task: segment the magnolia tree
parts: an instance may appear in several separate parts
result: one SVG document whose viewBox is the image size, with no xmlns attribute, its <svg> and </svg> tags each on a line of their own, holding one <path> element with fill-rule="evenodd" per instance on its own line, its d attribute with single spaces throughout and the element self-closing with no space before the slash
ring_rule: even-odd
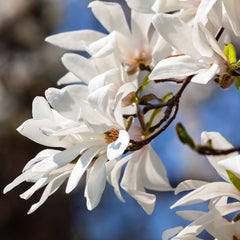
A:
<svg viewBox="0 0 240 240">
<path fill-rule="evenodd" d="M 196 144 L 186 130 L 182 123 L 173 123 L 179 111 L 182 96 L 187 88 L 193 83 L 206 85 L 210 81 L 215 82 L 216 88 L 228 89 L 233 83 L 240 91 L 240 61 L 238 61 L 235 49 L 231 42 L 231 36 L 240 36 L 240 16 L 237 11 L 239 2 L 234 0 L 126 0 L 131 12 L 131 19 L 127 21 L 123 10 L 118 3 L 99 1 L 92 1 L 89 5 L 94 15 L 109 33 L 106 34 L 92 30 L 83 30 L 63 33 L 47 37 L 46 41 L 64 49 L 76 51 L 85 51 L 90 55 L 89 59 L 74 53 L 65 53 L 61 60 L 69 72 L 58 81 L 61 88 L 50 88 L 46 90 L 45 97 L 36 97 L 33 101 L 32 118 L 26 121 L 17 129 L 19 133 L 38 143 L 48 147 L 29 161 L 23 169 L 22 174 L 5 187 L 4 194 L 25 181 L 34 183 L 29 189 L 19 196 L 24 199 L 29 199 L 39 188 L 45 188 L 39 202 L 32 205 L 28 213 L 34 212 L 66 181 L 66 194 L 74 190 L 85 173 L 86 177 L 85 195 L 87 208 L 91 210 L 98 206 L 105 187 L 106 181 L 111 184 L 117 197 L 124 202 L 121 191 L 125 191 L 138 202 L 147 214 L 152 214 L 157 196 L 145 190 L 163 191 L 190 192 L 176 202 L 171 208 L 209 201 L 208 212 L 185 210 L 176 213 L 192 223 L 186 227 L 176 226 L 163 232 L 162 239 L 200 239 L 198 236 L 204 229 L 216 239 L 233 240 L 240 239 L 240 217 L 237 213 L 240 209 L 240 157 L 238 153 L 240 147 L 233 147 L 219 132 L 202 132 L 200 145 Z M 174 126 L 181 142 L 199 154 L 206 155 L 209 162 L 223 180 L 209 183 L 204 181 L 190 180 L 182 182 L 174 189 L 169 183 L 165 167 L 151 146 L 151 142 L 167 129 Z M 177 90 L 162 96 L 156 92 L 146 91 L 149 82 L 159 86 L 166 82 L 176 86 Z M 223 217 L 231 212 L 236 216 L 230 222 Z"/>
</svg>

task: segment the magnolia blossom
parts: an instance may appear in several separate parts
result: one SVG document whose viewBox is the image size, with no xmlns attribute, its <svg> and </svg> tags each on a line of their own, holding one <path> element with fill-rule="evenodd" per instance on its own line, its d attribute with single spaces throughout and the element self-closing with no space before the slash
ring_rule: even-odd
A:
<svg viewBox="0 0 240 240">
<path fill-rule="evenodd" d="M 170 56 L 164 60 L 160 61 L 154 69 L 149 77 L 151 80 L 158 79 L 171 78 L 182 79 L 193 74 L 192 82 L 205 84 L 216 76 L 216 74 L 220 75 L 226 72 L 228 62 L 226 57 L 217 42 L 207 29 L 203 25 L 199 31 L 205 30 L 204 34 L 207 34 L 208 40 L 205 38 L 200 39 L 198 35 L 185 23 L 180 19 L 173 15 L 159 14 L 153 18 L 153 24 L 162 37 L 173 46 L 173 48 L 177 50 L 177 55 Z"/>
<path fill-rule="evenodd" d="M 48 196 L 55 192 L 67 177 L 68 179 L 66 193 L 71 192 L 77 185 L 85 171 L 87 171 L 87 181 L 85 191 L 85 196 L 87 199 L 87 207 L 91 210 L 99 203 L 105 185 L 106 177 L 105 164 L 107 160 L 119 159 L 127 146 L 129 141 L 129 136 L 124 127 L 121 120 L 114 121 L 114 116 L 106 116 L 108 104 L 105 107 L 105 115 L 101 116 L 101 112 L 89 104 L 81 93 L 87 90 L 85 86 L 80 85 L 78 86 L 70 86 L 65 89 L 60 90 L 54 89 L 49 89 L 46 93 L 48 100 L 58 111 L 52 109 L 44 98 L 40 97 L 35 98 L 33 102 L 33 118 L 25 122 L 17 129 L 21 134 L 41 144 L 52 147 L 62 147 L 66 149 L 62 151 L 57 151 L 48 149 L 38 155 L 26 165 L 22 174 L 11 183 L 4 189 L 5 193 L 23 181 L 30 181 L 36 183 L 26 192 L 20 196 L 26 199 L 29 198 L 35 191 L 44 186 L 47 185 L 43 195 L 39 202 L 31 207 L 29 214 L 35 210 L 46 200 Z M 99 95 L 96 97 L 103 105 L 106 91 Z M 76 109 L 76 104 L 79 108 L 77 117 L 73 109 Z M 81 91 L 71 93 L 76 88 Z M 81 120 L 76 122 L 76 117 Z M 87 110 L 88 115 L 83 114 Z"/>
<path fill-rule="evenodd" d="M 163 240 L 167 240 L 171 238 L 173 240 L 194 240 L 201 239 L 197 236 L 204 230 L 206 231 L 217 240 L 239 239 L 240 233 L 240 222 L 234 218 L 231 222 L 225 218 L 221 215 L 226 215 L 232 212 L 239 210 L 239 203 L 234 203 L 226 205 L 221 205 L 225 202 L 226 204 L 226 198 L 224 198 L 216 201 L 214 199 L 209 206 L 209 212 L 195 211 L 190 210 L 178 211 L 177 214 L 188 221 L 193 221 L 189 225 L 184 228 L 182 227 L 177 227 L 170 229 L 166 230 L 163 234 Z"/>
<path fill-rule="evenodd" d="M 211 200 L 209 206 L 209 212 L 207 213 L 195 211 L 182 211 L 178 213 L 181 216 L 186 219 L 193 221 L 190 225 L 183 229 L 178 228 L 177 232 L 172 231 L 172 236 L 179 232 L 173 239 L 198 239 L 196 237 L 204 228 L 217 239 L 220 236 L 239 236 L 239 231 L 236 230 L 239 223 L 230 223 L 221 218 L 223 216 L 240 210 L 240 192 L 230 180 L 226 170 L 234 171 L 239 176 L 239 170 L 236 166 L 236 159 L 240 159 L 237 151 L 226 155 L 214 156 L 207 156 L 210 163 L 225 181 L 226 182 L 216 182 L 208 183 L 203 181 L 187 180 L 179 184 L 174 193 L 180 193 L 178 192 L 193 190 L 193 191 L 184 196 L 171 206 L 171 208 L 187 205 L 199 203 L 204 201 Z M 232 148 L 232 145 L 222 136 L 218 133 L 214 132 L 203 132 L 201 137 L 203 146 L 210 140 L 214 149 L 227 149 Z M 228 203 L 228 198 L 232 198 L 238 201 L 233 203 Z M 219 230 L 219 226 L 223 225 L 222 231 Z M 227 237 L 221 239 L 228 239 Z"/>
<path fill-rule="evenodd" d="M 59 34 L 48 37 L 46 41 L 61 47 L 72 50 L 86 50 L 91 56 L 101 58 L 110 54 L 114 53 L 120 63 L 121 63 L 125 66 L 128 73 L 131 74 L 138 70 L 141 64 L 146 66 L 155 65 L 159 59 L 168 56 L 171 52 L 169 45 L 151 28 L 151 21 L 153 14 L 140 13 L 134 10 L 131 10 L 131 30 L 121 7 L 118 3 L 112 3 L 106 2 L 94 1 L 89 4 L 95 16 L 109 33 L 108 35 L 89 30 L 83 30 Z"/>
</svg>

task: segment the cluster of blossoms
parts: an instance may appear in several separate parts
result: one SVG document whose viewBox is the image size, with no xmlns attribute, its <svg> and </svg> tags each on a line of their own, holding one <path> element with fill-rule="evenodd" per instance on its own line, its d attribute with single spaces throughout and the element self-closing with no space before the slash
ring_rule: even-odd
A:
<svg viewBox="0 0 240 240">
<path fill-rule="evenodd" d="M 69 72 L 58 81 L 58 85 L 64 85 L 60 89 L 54 88 L 47 89 L 44 97 L 36 97 L 33 101 L 32 119 L 25 121 L 18 129 L 19 133 L 40 144 L 49 147 L 39 153 L 26 164 L 21 175 L 4 188 L 4 194 L 25 181 L 32 182 L 33 186 L 19 196 L 24 199 L 28 199 L 39 189 L 45 187 L 41 199 L 30 208 L 29 214 L 39 207 L 66 181 L 66 194 L 75 189 L 86 172 L 86 184 L 84 193 L 89 211 L 94 209 L 99 203 L 105 187 L 106 181 L 113 186 L 114 192 L 120 200 L 124 201 L 121 192 L 121 188 L 132 196 L 148 214 L 152 214 L 157 196 L 145 190 L 181 192 L 193 190 L 175 203 L 172 207 L 197 203 L 210 200 L 209 212 L 191 211 L 182 211 L 177 214 L 193 222 L 185 228 L 177 227 L 164 232 L 163 239 L 198 239 L 199 232 L 206 230 L 217 239 L 240 239 L 240 225 L 237 214 L 231 223 L 222 216 L 240 210 L 240 158 L 237 152 L 240 148 L 235 148 L 218 133 L 210 132 L 202 132 L 202 145 L 196 145 L 180 123 L 176 127 L 177 133 L 181 141 L 200 154 L 207 155 L 209 161 L 225 182 L 206 183 L 202 181 L 188 180 L 181 183 L 174 189 L 169 183 L 166 171 L 163 164 L 151 146 L 151 142 L 171 125 L 177 114 L 182 94 L 190 83 L 206 84 L 210 81 L 215 81 L 217 86 L 227 89 L 234 83 L 240 90 L 240 64 L 237 60 L 235 48 L 231 43 L 231 35 L 240 36 L 240 20 L 237 0 L 126 0 L 131 12 L 130 24 L 126 19 L 122 7 L 117 3 L 94 1 L 88 4 L 94 15 L 109 33 L 105 34 L 91 30 L 84 30 L 62 33 L 48 37 L 46 41 L 59 47 L 73 51 L 85 51 L 91 57 L 87 58 L 75 53 L 66 53 L 61 60 Z M 158 85 L 164 82 L 170 82 L 181 87 L 174 93 L 169 93 L 164 96 L 157 96 L 151 92 L 146 92 L 146 88 L 150 82 Z M 237 201 L 229 203 L 228 198 L 233 198 Z M 125 165 L 124 172 L 120 180 L 121 172 Z"/>
</svg>

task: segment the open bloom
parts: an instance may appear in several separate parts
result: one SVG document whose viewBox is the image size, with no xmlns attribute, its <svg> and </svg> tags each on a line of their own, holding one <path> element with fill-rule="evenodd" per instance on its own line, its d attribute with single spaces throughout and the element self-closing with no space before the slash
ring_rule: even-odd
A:
<svg viewBox="0 0 240 240">
<path fill-rule="evenodd" d="M 179 211 L 176 213 L 183 218 L 192 222 L 184 228 L 182 227 L 177 227 L 170 229 L 166 230 L 163 234 L 163 240 L 167 240 L 171 238 L 173 240 L 201 240 L 198 236 L 203 230 L 207 231 L 210 235 L 214 237 L 215 240 L 226 240 L 230 239 L 232 240 L 239 239 L 240 235 L 240 222 L 237 217 L 230 221 L 226 219 L 223 215 L 226 215 L 232 212 L 239 210 L 239 203 L 234 203 L 226 205 L 221 204 L 227 200 L 225 199 L 215 201 L 213 200 L 209 207 L 209 212 L 196 211 L 189 210 Z"/>
<path fill-rule="evenodd" d="M 225 238 L 219 238 L 221 239 L 234 239 L 233 236 L 238 237 L 239 235 L 239 229 L 237 232 L 237 227 L 240 223 L 230 223 L 222 219 L 223 216 L 240 210 L 240 193 L 234 181 L 230 180 L 229 175 L 226 170 L 233 169 L 233 165 L 237 170 L 233 170 L 236 174 L 240 173 L 239 169 L 237 169 L 235 164 L 236 160 L 239 156 L 237 152 L 234 152 L 226 155 L 216 156 L 207 156 L 210 163 L 225 181 L 208 183 L 203 181 L 187 180 L 179 184 L 176 189 L 175 193 L 192 190 L 192 191 L 180 199 L 170 207 L 173 208 L 179 206 L 194 204 L 210 200 L 209 208 L 209 212 L 205 213 L 196 211 L 182 211 L 177 214 L 189 220 L 193 221 L 191 224 L 182 230 L 178 228 L 179 234 L 172 239 L 197 239 L 196 236 L 204 229 L 217 238 L 220 236 L 225 236 Z M 233 146 L 222 136 L 218 133 L 214 132 L 202 132 L 202 144 L 206 144 L 210 139 L 212 144 L 213 148 L 220 149 L 228 149 Z M 237 201 L 233 203 L 228 203 L 228 198 L 232 198 Z M 223 226 L 223 229 L 219 230 L 221 225 Z M 173 231 L 173 235 L 177 233 Z M 228 238 L 226 236 L 232 236 Z"/>
<path fill-rule="evenodd" d="M 102 57 L 114 53 L 119 60 L 126 68 L 127 72 L 131 74 L 137 71 L 141 65 L 149 66 L 151 64 L 155 64 L 160 55 L 164 57 L 169 55 L 171 50 L 167 43 L 162 39 L 158 35 L 151 26 L 151 21 L 153 14 L 146 14 L 137 12 L 134 10 L 131 11 L 131 30 L 120 5 L 116 3 L 110 3 L 98 1 L 92 1 L 89 6 L 92 10 L 94 15 L 109 33 L 110 34 L 104 34 L 89 30 L 85 30 L 63 33 L 51 36 L 45 40 L 58 46 L 72 50 L 84 50 L 94 57 Z"/>
<path fill-rule="evenodd" d="M 41 152 L 25 166 L 22 174 L 18 177 L 4 189 L 5 194 L 17 185 L 24 181 L 34 182 L 34 185 L 20 196 L 26 200 L 36 191 L 41 187 L 46 186 L 45 190 L 39 202 L 33 205 L 29 212 L 30 213 L 34 211 L 46 201 L 47 197 L 56 191 L 64 181 L 68 178 L 66 193 L 71 192 L 77 185 L 84 173 L 87 172 L 87 179 L 85 191 L 85 196 L 87 199 L 87 207 L 91 210 L 98 204 L 105 186 L 106 176 L 105 163 L 109 160 L 120 158 L 128 144 L 129 140 L 129 135 L 122 124 L 121 119 L 114 120 L 114 113 L 107 114 L 107 109 L 108 105 L 102 105 L 102 111 L 106 106 L 104 115 L 85 100 L 86 94 L 81 94 L 88 87 L 81 85 L 73 85 L 60 90 L 54 89 L 49 89 L 46 93 L 48 100 L 58 111 L 50 107 L 47 101 L 42 97 L 36 97 L 33 102 L 33 118 L 22 124 L 18 129 L 21 134 L 41 144 L 52 147 L 62 147 L 66 149 L 62 151 L 49 149 Z M 106 91 L 94 98 L 104 103 L 103 99 L 106 94 Z M 77 108 L 78 105 L 78 113 L 72 110 Z M 87 117 L 85 117 L 84 111 L 88 112 Z M 74 91 L 76 87 L 79 91 Z"/>
<path fill-rule="evenodd" d="M 191 27 L 174 15 L 159 14 L 153 18 L 153 24 L 157 30 L 165 40 L 171 44 L 173 48 L 177 50 L 176 54 L 160 61 L 156 66 L 149 77 L 151 80 L 169 78 L 183 79 L 187 76 L 194 75 L 191 81 L 198 83 L 205 84 L 216 76 L 216 74 L 223 74 L 227 69 L 228 62 L 226 57 L 217 42 L 208 30 L 203 26 L 201 22 L 197 23 L 197 25 L 201 25 L 201 28 L 198 28 L 197 31 L 193 31 Z M 206 35 L 207 37 L 198 38 L 200 34 L 202 36 Z"/>
</svg>

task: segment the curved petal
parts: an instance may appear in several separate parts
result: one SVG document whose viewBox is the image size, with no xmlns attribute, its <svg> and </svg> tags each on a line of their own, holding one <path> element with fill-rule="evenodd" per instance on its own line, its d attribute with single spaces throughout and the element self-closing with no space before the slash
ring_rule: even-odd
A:
<svg viewBox="0 0 240 240">
<path fill-rule="evenodd" d="M 105 36 L 105 34 L 92 30 L 81 30 L 79 31 L 75 31 L 62 33 L 50 36 L 44 40 L 48 42 L 59 47 L 66 49 L 78 51 L 89 51 L 89 46 L 91 43 L 96 41 Z"/>
<path fill-rule="evenodd" d="M 233 147 L 232 144 L 227 141 L 220 133 L 216 132 L 202 132 L 201 137 L 201 142 L 203 145 L 207 144 L 208 141 L 211 140 L 212 147 L 216 149 L 229 149 Z M 230 182 L 229 178 L 224 167 L 218 164 L 220 161 L 229 158 L 233 158 L 238 156 L 238 152 L 237 151 L 226 155 L 212 156 L 211 155 L 207 156 L 208 160 L 222 178 L 227 181 Z"/>
<path fill-rule="evenodd" d="M 200 55 L 196 48 L 194 46 L 192 40 L 192 31 L 191 27 L 181 20 L 176 16 L 172 14 L 163 14 L 161 13 L 154 16 L 152 21 L 154 26 L 156 29 L 164 39 L 182 54 L 186 54 L 192 56 L 196 58 L 200 57 Z"/>
<path fill-rule="evenodd" d="M 165 230 L 162 235 L 162 240 L 168 240 L 175 235 L 180 232 L 183 228 L 184 227 L 179 226 L 181 227 L 177 227 Z"/>
<path fill-rule="evenodd" d="M 89 6 L 93 12 L 96 17 L 100 22 L 108 31 L 109 32 L 111 32 L 115 30 L 124 34 L 128 36 L 130 35 L 130 31 L 123 11 L 121 5 L 117 3 L 103 2 L 98 1 L 94 1 L 89 4 Z"/>
<path fill-rule="evenodd" d="M 205 201 L 218 197 L 226 196 L 234 198 L 238 200 L 240 200 L 240 194 L 238 191 L 232 184 L 224 182 L 212 182 L 214 183 L 210 183 L 206 184 L 199 188 L 191 192 L 183 197 L 174 204 L 171 207 L 171 209 L 175 207 L 199 203 Z"/>
<path fill-rule="evenodd" d="M 149 13 L 153 13 L 153 11 L 151 10 L 153 3 L 154 5 L 155 0 L 147 0 L 149 1 L 143 0 L 126 0 L 127 3 L 130 8 L 135 10 L 139 12 Z"/>
<path fill-rule="evenodd" d="M 119 132 L 119 136 L 117 140 L 115 142 L 111 143 L 107 146 L 107 155 L 109 160 L 117 159 L 117 158 L 121 157 L 127 147 L 130 140 L 129 134 L 124 130 L 120 130 Z"/>
<path fill-rule="evenodd" d="M 48 184 L 43 193 L 38 203 L 33 204 L 28 212 L 28 214 L 30 214 L 34 212 L 36 210 L 46 201 L 48 197 L 58 190 L 58 189 L 62 184 L 65 180 L 70 174 L 71 171 L 66 171 L 68 172 L 65 172 L 55 178 Z"/>
<path fill-rule="evenodd" d="M 62 61 L 66 68 L 75 75 L 79 78 L 79 81 L 85 82 L 87 85 L 91 78 L 92 78 L 99 74 L 98 73 L 94 63 L 93 60 L 89 59 L 87 59 L 77 54 L 71 53 L 67 53 L 62 57 Z"/>
<path fill-rule="evenodd" d="M 159 158 L 158 156 L 150 145 L 148 145 L 144 151 L 142 158 L 143 163 L 142 168 L 141 175 L 143 179 L 143 183 L 145 188 L 158 191 L 169 191 L 174 190 L 170 185 L 167 177 L 167 173 L 163 164 Z"/>
<path fill-rule="evenodd" d="M 82 155 L 78 160 L 76 164 L 73 169 L 68 181 L 66 188 L 66 193 L 70 193 L 77 185 L 81 178 L 84 173 L 94 157 L 106 147 L 98 146 L 94 146 L 90 148 L 85 152 Z"/>
<path fill-rule="evenodd" d="M 152 80 L 162 79 L 169 78 L 176 78 L 181 79 L 186 77 L 192 75 L 200 73 L 203 69 L 207 69 L 209 68 L 207 64 L 199 62 L 199 61 L 187 55 L 182 55 L 180 56 L 167 58 L 159 62 L 158 63 L 149 76 L 149 79 Z"/>
<path fill-rule="evenodd" d="M 87 200 L 87 206 L 88 210 L 92 210 L 97 206 L 100 201 L 103 192 L 105 187 L 106 181 L 106 172 L 105 163 L 107 159 L 106 154 L 101 154 L 98 158 L 94 163 L 92 167 L 88 170 L 88 176 L 85 189 L 84 194 Z"/>
<path fill-rule="evenodd" d="M 191 190 L 196 189 L 208 183 L 209 182 L 194 180 L 188 180 L 184 181 L 179 184 L 178 185 L 175 190 L 175 194 L 177 194 L 183 191 L 187 191 Z"/>
</svg>

